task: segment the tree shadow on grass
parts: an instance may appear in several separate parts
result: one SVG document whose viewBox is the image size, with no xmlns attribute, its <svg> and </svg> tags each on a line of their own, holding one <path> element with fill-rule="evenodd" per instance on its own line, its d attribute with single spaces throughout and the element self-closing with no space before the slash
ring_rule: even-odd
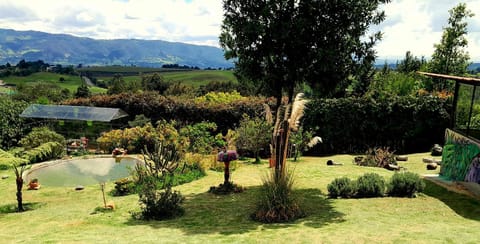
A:
<svg viewBox="0 0 480 244">
<path fill-rule="evenodd" d="M 341 221 L 343 215 L 332 208 L 331 202 L 321 195 L 321 191 L 317 189 L 300 189 L 295 191 L 300 201 L 302 208 L 304 206 L 307 216 L 290 223 L 266 224 L 254 221 L 250 217 L 255 210 L 255 206 L 260 192 L 260 186 L 250 187 L 243 193 L 226 195 L 216 195 L 209 193 L 205 193 L 188 195 L 183 205 L 185 209 L 185 215 L 179 218 L 160 221 L 143 221 L 132 218 L 126 223 L 129 225 L 148 225 L 154 228 L 175 228 L 183 230 L 186 234 L 205 234 L 218 233 L 224 235 L 240 234 L 255 230 L 260 227 L 268 229 L 273 228 L 286 228 L 303 223 L 311 227 L 319 228 L 330 223 Z"/>
<path fill-rule="evenodd" d="M 20 212 L 18 212 L 17 203 L 13 203 L 15 204 L 8 204 L 0 206 L 0 216 L 4 214 L 18 213 L 22 213 Z M 29 211 L 37 209 L 46 204 L 44 203 L 36 202 L 32 202 L 30 203 L 24 203 L 23 206 L 25 211 Z"/>
<path fill-rule="evenodd" d="M 480 221 L 480 201 L 473 198 L 469 196 L 452 191 L 449 190 L 430 181 L 426 180 L 425 179 L 426 187 L 423 193 L 427 195 L 437 199 L 443 202 L 458 214 L 462 217 L 478 221 Z"/>
</svg>

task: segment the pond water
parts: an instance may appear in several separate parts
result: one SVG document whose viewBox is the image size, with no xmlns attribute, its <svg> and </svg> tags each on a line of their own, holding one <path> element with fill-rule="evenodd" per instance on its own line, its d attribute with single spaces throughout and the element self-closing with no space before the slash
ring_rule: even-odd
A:
<svg viewBox="0 0 480 244">
<path fill-rule="evenodd" d="M 141 162 L 137 159 L 129 157 L 120 158 L 104 157 L 102 158 L 76 159 L 56 161 L 50 163 L 46 163 L 40 167 L 34 168 L 27 173 L 25 178 L 27 183 L 32 179 L 37 179 L 42 186 L 66 186 L 89 185 L 97 184 L 101 182 L 106 182 L 115 180 L 129 176 L 136 164 Z"/>
</svg>

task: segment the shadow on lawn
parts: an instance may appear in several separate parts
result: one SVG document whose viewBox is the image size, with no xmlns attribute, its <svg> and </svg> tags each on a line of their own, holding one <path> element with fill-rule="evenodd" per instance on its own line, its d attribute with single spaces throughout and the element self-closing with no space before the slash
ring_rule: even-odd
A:
<svg viewBox="0 0 480 244">
<path fill-rule="evenodd" d="M 154 228 L 177 228 L 182 230 L 188 234 L 200 234 L 219 233 L 224 235 L 239 234 L 244 233 L 261 228 L 267 229 L 286 228 L 303 223 L 307 226 L 318 228 L 336 222 L 342 221 L 343 214 L 335 211 L 331 205 L 331 201 L 325 198 L 318 189 L 300 189 L 295 191 L 302 206 L 306 212 L 306 217 L 289 223 L 269 224 L 265 224 L 251 220 L 250 215 L 254 212 L 256 200 L 260 190 L 260 186 L 247 188 L 244 193 L 220 196 L 209 193 L 194 194 L 186 196 L 186 200 L 183 205 L 185 209 L 185 215 L 179 218 L 175 219 L 160 221 L 143 221 L 131 219 L 126 223 L 129 225 L 148 225 Z"/>
<path fill-rule="evenodd" d="M 423 193 L 427 195 L 435 198 L 443 202 L 458 214 L 462 217 L 478 221 L 480 221 L 480 201 L 466 195 L 454 192 L 427 180 L 425 179 L 426 187 Z"/>
<path fill-rule="evenodd" d="M 0 214 L 20 213 L 22 213 L 17 211 L 17 203 L 12 203 L 14 204 L 8 204 L 0 206 Z M 44 203 L 36 202 L 32 202 L 30 203 L 23 203 L 24 210 L 27 211 L 34 210 L 39 208 L 46 204 Z"/>
</svg>

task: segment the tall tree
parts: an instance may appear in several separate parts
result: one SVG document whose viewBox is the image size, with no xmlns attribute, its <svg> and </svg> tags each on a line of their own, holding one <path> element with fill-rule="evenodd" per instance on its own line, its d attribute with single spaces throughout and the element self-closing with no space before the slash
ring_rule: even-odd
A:
<svg viewBox="0 0 480 244">
<path fill-rule="evenodd" d="M 440 43 L 434 45 L 435 49 L 429 67 L 429 71 L 436 73 L 458 75 L 466 74 L 469 63 L 469 56 L 468 52 L 464 50 L 468 44 L 466 37 L 467 31 L 467 24 L 466 19 L 475 16 L 467 7 L 465 3 L 460 3 L 449 11 L 450 16 L 448 20 L 448 26 L 443 28 L 443 34 Z M 445 83 L 438 85 L 437 89 L 444 89 L 446 84 Z"/>
<path fill-rule="evenodd" d="M 303 82 L 307 82 L 317 91 L 325 95 L 331 95 L 340 83 L 346 88 L 348 78 L 366 69 L 365 64 L 373 64 L 375 57 L 373 47 L 376 42 L 381 39 L 381 33 L 377 32 L 365 41 L 364 37 L 372 24 L 378 24 L 386 18 L 384 12 L 377 10 L 380 4 L 386 3 L 391 0 L 360 0 L 356 1 L 344 0 L 331 1 L 327 0 L 268 0 L 256 1 L 234 0 L 223 0 L 224 16 L 220 38 L 220 43 L 225 52 L 226 59 L 235 58 L 237 75 L 246 77 L 256 83 L 258 87 L 266 86 L 272 95 L 279 98 L 286 92 L 292 102 L 295 87 Z"/>
</svg>

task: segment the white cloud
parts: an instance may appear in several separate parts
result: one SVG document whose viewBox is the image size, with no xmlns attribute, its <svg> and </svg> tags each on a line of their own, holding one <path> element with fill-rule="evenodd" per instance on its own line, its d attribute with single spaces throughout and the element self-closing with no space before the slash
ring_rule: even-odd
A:
<svg viewBox="0 0 480 244">
<path fill-rule="evenodd" d="M 52 33 L 62 33 L 101 39 L 113 39 L 128 38 L 174 41 L 205 45 L 219 46 L 218 41 L 223 13 L 221 0 L 68 0 L 1 0 L 0 5 L 0 28 L 7 28 L 19 30 L 34 30 Z M 404 56 L 406 51 L 410 51 L 415 55 L 429 57 L 434 51 L 433 45 L 441 40 L 442 28 L 447 25 L 448 11 L 461 1 L 443 0 L 395 0 L 384 6 L 388 18 L 380 25 L 371 29 L 384 31 L 384 40 L 375 47 L 380 58 L 398 59 Z M 469 45 L 468 50 L 473 61 L 480 61 L 480 0 L 465 0 L 468 8 L 478 15 L 469 20 Z"/>
</svg>

